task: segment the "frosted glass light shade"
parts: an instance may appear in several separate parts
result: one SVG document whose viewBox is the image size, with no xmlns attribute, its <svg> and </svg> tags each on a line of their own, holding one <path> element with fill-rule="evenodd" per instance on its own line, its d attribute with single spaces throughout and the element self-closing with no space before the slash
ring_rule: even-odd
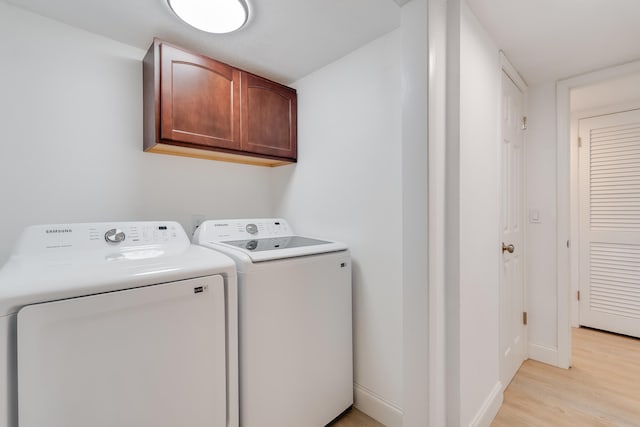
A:
<svg viewBox="0 0 640 427">
<path fill-rule="evenodd" d="M 244 0 L 168 0 L 169 5 L 176 15 L 186 23 L 196 28 L 206 32 L 219 34 L 232 32 L 240 28 L 247 22 L 248 14 L 248 10 Z"/>
</svg>

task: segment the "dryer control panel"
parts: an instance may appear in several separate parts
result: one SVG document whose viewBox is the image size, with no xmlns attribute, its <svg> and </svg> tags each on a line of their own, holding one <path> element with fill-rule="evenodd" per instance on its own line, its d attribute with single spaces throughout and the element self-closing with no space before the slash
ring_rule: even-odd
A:
<svg viewBox="0 0 640 427">
<path fill-rule="evenodd" d="M 165 222 L 123 222 L 39 225 L 29 227 L 25 230 L 14 253 L 17 255 L 21 254 L 51 256 L 61 253 L 77 252 L 78 256 L 101 254 L 112 256 L 117 253 L 126 253 L 131 254 L 135 251 L 142 257 L 141 250 L 146 250 L 147 255 L 151 255 L 151 249 L 165 253 L 182 250 L 190 244 L 189 240 L 181 225 L 176 222 L 169 221 Z"/>
<path fill-rule="evenodd" d="M 274 218 L 268 219 L 262 218 L 260 219 L 220 220 L 210 220 L 203 222 L 195 233 L 204 237 L 207 241 L 214 242 L 249 239 L 254 239 L 284 236 L 292 236 L 294 232 L 286 221 L 280 218 Z"/>
</svg>

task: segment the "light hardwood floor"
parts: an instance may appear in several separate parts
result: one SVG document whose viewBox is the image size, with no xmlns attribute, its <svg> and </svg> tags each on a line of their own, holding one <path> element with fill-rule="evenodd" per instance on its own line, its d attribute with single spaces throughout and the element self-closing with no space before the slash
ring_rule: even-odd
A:
<svg viewBox="0 0 640 427">
<path fill-rule="evenodd" d="M 588 329 L 573 329 L 573 354 L 572 367 L 568 370 L 561 369 L 530 360 L 525 362 L 505 391 L 504 403 L 491 427 L 547 426 L 560 427 L 615 426 L 620 427 L 640 427 L 640 340 Z"/>
<path fill-rule="evenodd" d="M 339 419 L 330 425 L 329 427 L 385 427 L 384 425 L 378 422 L 355 408 L 352 408 L 351 410 Z"/>
<path fill-rule="evenodd" d="M 631 338 L 588 329 L 573 329 L 573 367 L 568 370 L 556 368 L 542 363 L 529 360 L 524 363 L 505 392 L 503 405 L 491 427 L 614 427 L 640 427 L 640 339 Z M 355 408 L 334 423 L 330 427 L 385 427 Z"/>
</svg>

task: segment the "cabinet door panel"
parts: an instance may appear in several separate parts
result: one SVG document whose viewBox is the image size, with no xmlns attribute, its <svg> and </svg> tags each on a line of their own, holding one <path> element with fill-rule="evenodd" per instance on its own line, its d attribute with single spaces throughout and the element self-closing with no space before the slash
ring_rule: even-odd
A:
<svg viewBox="0 0 640 427">
<path fill-rule="evenodd" d="M 247 73 L 243 73 L 242 78 L 243 121 L 242 126 L 242 149 L 249 152 L 295 159 L 297 154 L 296 145 L 297 132 L 296 127 L 296 91 Z"/>
<path fill-rule="evenodd" d="M 161 111 L 162 119 L 161 137 L 168 140 L 208 146 L 232 149 L 240 149 L 240 105 L 239 101 L 240 87 L 240 72 L 229 66 L 207 58 L 185 52 L 164 44 L 161 47 Z"/>
</svg>

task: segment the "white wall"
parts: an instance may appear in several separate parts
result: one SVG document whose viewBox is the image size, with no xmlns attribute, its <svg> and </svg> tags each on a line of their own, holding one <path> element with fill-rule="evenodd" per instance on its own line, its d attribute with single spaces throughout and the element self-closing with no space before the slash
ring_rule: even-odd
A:
<svg viewBox="0 0 640 427">
<path fill-rule="evenodd" d="M 500 207 L 499 189 L 500 157 L 499 127 L 500 121 L 500 57 L 498 48 L 473 14 L 464 0 L 449 0 L 447 4 L 447 75 L 446 230 L 447 370 L 447 425 L 474 426 L 489 426 L 502 402 L 502 388 L 499 365 L 499 299 L 500 263 L 499 217 Z"/>
<path fill-rule="evenodd" d="M 570 107 L 572 112 L 576 112 L 602 108 L 608 106 L 614 106 L 637 101 L 640 97 L 640 73 L 633 73 L 593 84 L 572 89 L 570 93 Z"/>
<path fill-rule="evenodd" d="M 305 234 L 309 233 L 345 241 L 352 251 L 353 264 L 354 332 L 356 405 L 389 426 L 400 425 L 402 398 L 402 277 L 401 96 L 401 33 L 395 31 L 368 44 L 337 61 L 294 83 L 298 91 L 298 116 L 299 158 L 297 164 L 274 169 L 274 188 L 279 189 L 277 214 L 290 219 L 297 232 Z"/>
<path fill-rule="evenodd" d="M 0 157 L 0 195 L 2 215 L 0 226 L 0 265 L 4 262 L 21 230 L 29 224 L 126 220 L 178 220 L 190 231 L 192 225 L 191 214 L 199 214 L 209 217 L 267 216 L 272 214 L 270 169 L 226 163 L 144 153 L 142 149 L 142 51 L 16 8 L 0 1 L 0 55 L 3 59 L 0 83 L 0 143 L 3 151 Z"/>
<path fill-rule="evenodd" d="M 501 384 L 499 380 L 499 289 L 500 259 L 499 220 L 500 206 L 499 189 L 500 155 L 499 149 L 500 59 L 498 48 L 465 3 L 461 3 L 460 40 L 460 164 L 460 257 L 460 425 L 488 425 L 495 415 L 502 400 Z"/>
<path fill-rule="evenodd" d="M 526 132 L 525 178 L 526 210 L 534 209 L 540 211 L 540 223 L 526 223 L 526 253 L 528 254 L 526 267 L 527 309 L 530 314 L 528 318 L 529 357 L 550 363 L 557 358 L 557 275 L 556 240 L 557 236 L 556 199 L 556 91 L 554 83 L 547 83 L 529 87 L 528 110 L 528 128 Z"/>
</svg>

